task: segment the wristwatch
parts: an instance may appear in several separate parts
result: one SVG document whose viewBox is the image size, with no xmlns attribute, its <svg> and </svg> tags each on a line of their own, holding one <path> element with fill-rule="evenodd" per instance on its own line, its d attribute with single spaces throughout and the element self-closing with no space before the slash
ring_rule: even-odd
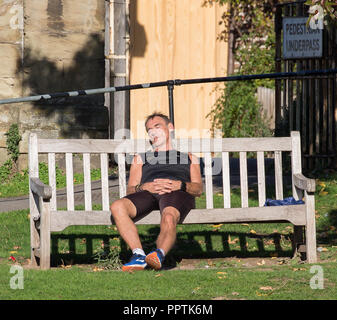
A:
<svg viewBox="0 0 337 320">
<path fill-rule="evenodd" d="M 187 192 L 186 191 L 186 182 L 182 181 L 181 184 L 180 190 L 183 191 Z"/>
</svg>

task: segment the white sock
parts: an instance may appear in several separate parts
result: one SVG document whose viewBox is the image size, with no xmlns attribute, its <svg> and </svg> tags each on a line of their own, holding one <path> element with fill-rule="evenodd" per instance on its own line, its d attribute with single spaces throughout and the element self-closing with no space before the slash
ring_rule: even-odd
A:
<svg viewBox="0 0 337 320">
<path fill-rule="evenodd" d="M 145 256 L 145 252 L 142 250 L 144 249 L 138 248 L 134 249 L 132 251 L 133 254 L 137 254 Z"/>
<path fill-rule="evenodd" d="M 163 249 L 159 248 L 157 249 L 160 250 L 163 255 L 164 258 L 165 256 L 165 251 Z"/>
</svg>

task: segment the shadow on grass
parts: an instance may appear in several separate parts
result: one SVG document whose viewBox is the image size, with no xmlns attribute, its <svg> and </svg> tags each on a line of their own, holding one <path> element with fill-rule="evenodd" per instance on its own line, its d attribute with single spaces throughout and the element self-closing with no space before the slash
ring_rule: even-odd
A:
<svg viewBox="0 0 337 320">
<path fill-rule="evenodd" d="M 209 259 L 235 257 L 238 258 L 250 258 L 254 257 L 259 258 L 275 256 L 292 258 L 293 254 L 292 249 L 286 248 L 280 243 L 285 240 L 291 240 L 291 236 L 278 233 L 266 234 L 256 234 L 237 232 L 207 231 L 193 231 L 189 232 L 178 232 L 176 243 L 165 259 L 164 267 L 168 269 L 173 268 L 184 259 Z M 94 257 L 97 249 L 103 249 L 107 254 L 111 247 L 111 243 L 116 239 L 116 235 L 102 234 L 87 234 L 86 233 L 73 235 L 65 234 L 52 234 L 51 239 L 52 244 L 51 261 L 51 266 L 81 264 L 93 264 L 97 262 Z M 155 244 L 159 231 L 159 227 L 154 227 L 149 229 L 147 235 L 140 235 L 144 250 L 147 253 L 155 248 Z M 131 252 L 128 248 L 125 242 L 121 240 L 118 245 L 120 249 L 119 257 L 123 264 L 130 258 Z M 274 247 L 266 249 L 264 241 L 268 241 Z M 251 243 L 255 240 L 255 244 Z M 95 241 L 99 246 L 95 245 Z"/>
</svg>

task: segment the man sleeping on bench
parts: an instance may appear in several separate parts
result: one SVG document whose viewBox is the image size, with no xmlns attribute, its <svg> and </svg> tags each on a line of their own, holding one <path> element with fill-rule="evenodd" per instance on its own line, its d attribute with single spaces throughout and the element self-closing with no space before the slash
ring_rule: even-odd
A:
<svg viewBox="0 0 337 320">
<path fill-rule="evenodd" d="M 155 112 L 146 118 L 145 125 L 153 150 L 145 153 L 135 154 L 131 166 L 126 196 L 113 202 L 110 209 L 117 228 L 121 236 L 130 248 L 133 254 L 129 262 L 123 265 L 122 271 L 142 270 L 148 266 L 156 270 L 161 270 L 165 256 L 174 245 L 176 238 L 176 227 L 179 220 L 184 218 L 190 210 L 195 208 L 195 198 L 202 194 L 202 182 L 199 161 L 192 153 L 181 153 L 172 148 L 171 133 L 174 128 L 170 120 L 166 115 Z M 144 251 L 133 219 L 147 214 L 154 210 L 160 210 L 161 217 L 160 230 L 156 243 L 157 248 L 146 255 Z"/>
</svg>

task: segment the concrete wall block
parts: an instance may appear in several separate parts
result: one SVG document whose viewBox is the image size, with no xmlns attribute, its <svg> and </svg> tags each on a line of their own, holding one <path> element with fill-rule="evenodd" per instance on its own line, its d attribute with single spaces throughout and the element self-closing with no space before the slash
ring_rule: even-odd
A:
<svg viewBox="0 0 337 320">
<path fill-rule="evenodd" d="M 56 37 L 61 37 L 70 33 L 85 33 L 100 32 L 104 31 L 104 1 L 98 0 L 77 1 L 69 0 L 36 0 L 30 2 L 29 5 L 25 7 L 26 25 L 27 23 L 26 31 L 38 31 L 45 30 L 53 36 Z"/>
<path fill-rule="evenodd" d="M 9 98 L 20 97 L 22 94 L 21 79 L 18 77 L 7 77 L 5 78 L 0 78 L 0 99 L 5 99 Z"/>
<path fill-rule="evenodd" d="M 20 27 L 22 27 L 22 0 L 10 0 L 6 1 L 0 1 L 0 38 L 2 42 L 11 43 L 15 43 L 21 40 L 21 32 Z"/>
<path fill-rule="evenodd" d="M 0 43 L 1 60 L 0 77 L 0 78 L 7 77 L 13 77 L 17 76 L 17 72 L 18 68 L 17 67 L 19 61 L 21 61 L 21 48 L 19 45 L 13 44 L 7 44 Z"/>
</svg>

